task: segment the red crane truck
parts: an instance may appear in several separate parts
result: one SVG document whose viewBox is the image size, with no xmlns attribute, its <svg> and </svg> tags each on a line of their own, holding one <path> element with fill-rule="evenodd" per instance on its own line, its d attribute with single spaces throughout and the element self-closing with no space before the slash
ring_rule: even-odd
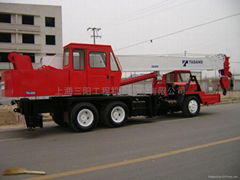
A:
<svg viewBox="0 0 240 180">
<path fill-rule="evenodd" d="M 200 110 L 200 104 L 208 105 L 220 102 L 220 94 L 206 94 L 202 91 L 196 77 L 192 75 L 190 71 L 182 70 L 176 70 L 169 73 L 165 74 L 159 80 L 159 72 L 154 72 L 137 77 L 125 79 L 121 80 L 121 67 L 113 52 L 111 46 L 105 45 L 95 45 L 71 43 L 64 47 L 63 69 L 59 69 L 49 66 L 42 66 L 40 69 L 34 70 L 31 62 L 30 57 L 21 55 L 15 52 L 10 53 L 8 57 L 14 68 L 3 73 L 0 81 L 3 96 L 8 97 L 21 97 L 20 99 L 12 101 L 12 104 L 17 104 L 17 108 L 13 111 L 23 114 L 25 118 L 26 124 L 28 128 L 43 127 L 43 122 L 41 113 L 50 113 L 54 121 L 61 126 L 69 126 L 75 131 L 85 131 L 92 130 L 101 120 L 106 126 L 113 127 L 123 126 L 129 117 L 140 115 L 150 117 L 157 116 L 172 111 L 182 111 L 186 117 L 192 117 L 197 115 Z M 152 94 L 143 94 L 135 96 L 123 95 L 118 95 L 119 88 L 121 86 L 141 81 L 147 79 L 152 79 Z M 219 83 L 225 92 L 228 88 L 228 82 L 231 76 L 229 69 L 229 58 L 225 56 L 224 68 L 219 71 L 222 76 Z M 50 98 L 38 98 L 43 96 L 47 96 Z M 31 97 L 39 97 L 35 99 Z"/>
</svg>

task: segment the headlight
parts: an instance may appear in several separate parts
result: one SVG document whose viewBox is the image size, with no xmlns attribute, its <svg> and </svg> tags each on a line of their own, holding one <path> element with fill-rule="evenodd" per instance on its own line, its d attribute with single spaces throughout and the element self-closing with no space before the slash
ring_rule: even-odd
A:
<svg viewBox="0 0 240 180">
<path fill-rule="evenodd" d="M 5 84 L 3 80 L 1 83 L 0 81 L 0 90 L 5 90 Z"/>
</svg>

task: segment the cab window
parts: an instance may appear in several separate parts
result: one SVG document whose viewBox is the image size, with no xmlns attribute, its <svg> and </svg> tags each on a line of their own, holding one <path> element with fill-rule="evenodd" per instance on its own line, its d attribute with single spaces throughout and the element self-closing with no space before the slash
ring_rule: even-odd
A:
<svg viewBox="0 0 240 180">
<path fill-rule="evenodd" d="M 105 53 L 99 52 L 92 52 L 90 53 L 89 54 L 90 67 L 92 68 L 105 68 L 106 66 L 106 57 Z"/>
<path fill-rule="evenodd" d="M 190 73 L 178 73 L 178 82 L 188 82 L 190 78 Z"/>
<path fill-rule="evenodd" d="M 73 52 L 73 69 L 76 70 L 84 70 L 84 51 L 79 49 L 74 49 Z"/>
<path fill-rule="evenodd" d="M 64 52 L 64 61 L 63 65 L 65 66 L 69 65 L 69 49 L 65 49 Z"/>
<path fill-rule="evenodd" d="M 174 73 L 170 73 L 166 75 L 166 81 L 167 83 L 171 83 L 174 82 Z"/>
<path fill-rule="evenodd" d="M 113 54 L 111 52 L 110 55 L 110 67 L 111 71 L 118 71 L 118 67 L 116 63 L 116 61 Z"/>
</svg>

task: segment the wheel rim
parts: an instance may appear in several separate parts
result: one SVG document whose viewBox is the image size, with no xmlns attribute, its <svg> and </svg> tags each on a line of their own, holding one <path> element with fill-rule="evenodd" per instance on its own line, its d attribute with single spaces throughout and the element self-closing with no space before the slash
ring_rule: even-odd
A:
<svg viewBox="0 0 240 180">
<path fill-rule="evenodd" d="M 125 118 L 125 111 L 121 106 L 117 106 L 113 108 L 111 112 L 111 118 L 113 122 L 117 123 L 121 123 Z"/>
<path fill-rule="evenodd" d="M 197 112 L 198 108 L 198 104 L 196 100 L 193 99 L 189 101 L 188 108 L 191 114 L 192 113 L 193 114 Z"/>
<path fill-rule="evenodd" d="M 91 110 L 87 109 L 83 109 L 80 111 L 79 112 L 77 116 L 77 120 L 80 126 L 86 127 L 90 126 L 93 122 L 94 120 L 94 116 Z"/>
</svg>

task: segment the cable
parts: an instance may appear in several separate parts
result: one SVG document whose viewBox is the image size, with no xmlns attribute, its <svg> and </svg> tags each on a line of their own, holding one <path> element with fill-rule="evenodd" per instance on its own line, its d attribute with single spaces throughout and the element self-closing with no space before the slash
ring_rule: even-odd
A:
<svg viewBox="0 0 240 180">
<path fill-rule="evenodd" d="M 173 4 L 173 6 L 171 6 L 170 7 L 171 4 L 169 3 L 162 4 L 165 2 L 169 2 L 169 0 L 165 0 L 164 2 L 163 0 L 161 6 L 157 6 L 149 8 L 144 8 L 142 11 L 144 12 L 134 13 L 137 15 L 134 17 L 129 17 L 124 20 L 121 23 L 121 21 L 118 23 L 111 24 L 111 27 L 109 28 L 117 27 L 115 26 L 121 25 L 134 21 L 144 18 L 144 17 L 152 15 L 158 13 L 162 13 L 171 9 L 174 8 L 181 6 L 185 4 L 191 3 L 197 0 L 189 0 L 185 1 L 182 3 L 177 4 Z M 164 10 L 164 5 L 165 6 L 169 6 L 169 8 L 165 8 Z M 159 8 L 163 8 L 163 9 L 162 11 L 159 11 Z M 141 11 L 140 9 L 139 11 Z"/>
<path fill-rule="evenodd" d="M 164 13 L 162 12 L 168 11 L 174 8 L 179 7 L 183 5 L 188 4 L 194 2 L 194 0 L 188 0 L 182 3 L 176 4 L 168 8 L 161 10 L 163 11 L 156 10 L 159 8 L 154 8 L 157 9 L 150 12 L 145 13 L 145 15 L 143 12 L 143 15 L 135 17 L 136 18 L 132 18 L 127 21 L 126 22 L 117 24 L 117 25 L 121 24 L 119 25 L 123 24 L 138 20 L 144 18 L 148 16 L 150 16 L 157 13 L 159 14 L 160 13 Z"/>
<path fill-rule="evenodd" d="M 140 15 L 152 10 L 152 9 L 161 8 L 161 7 L 166 5 L 169 2 L 167 1 L 172 1 L 170 0 L 164 0 L 162 1 L 152 5 L 149 7 L 140 9 L 134 12 L 129 14 L 125 17 L 123 18 L 117 19 L 118 22 L 119 20 L 119 23 L 117 23 L 116 24 L 116 19 L 114 19 L 114 23 L 108 23 L 107 26 L 114 27 L 117 25 L 119 25 L 127 23 L 133 19 L 134 19 Z"/>
<path fill-rule="evenodd" d="M 170 2 L 174 0 L 163 0 L 162 1 L 151 5 L 151 6 L 144 8 L 138 10 L 133 13 L 134 14 L 136 15 L 145 13 L 149 11 L 152 11 L 153 9 L 157 9 L 162 7 L 163 6 L 167 5 L 169 2 L 170 1 Z"/>
<path fill-rule="evenodd" d="M 149 42 L 153 42 L 151 41 L 160 39 L 173 35 L 184 32 L 185 31 L 191 30 L 199 27 L 214 23 L 220 21 L 240 15 L 240 12 L 238 12 L 238 13 L 230 15 L 220 18 L 210 21 L 203 23 L 193 26 L 188 27 L 174 32 L 162 35 L 151 39 L 142 41 L 132 44 L 129 45 L 121 48 L 116 49 L 116 51 L 122 50 L 128 48 L 140 45 L 141 44 L 143 44 Z"/>
</svg>

